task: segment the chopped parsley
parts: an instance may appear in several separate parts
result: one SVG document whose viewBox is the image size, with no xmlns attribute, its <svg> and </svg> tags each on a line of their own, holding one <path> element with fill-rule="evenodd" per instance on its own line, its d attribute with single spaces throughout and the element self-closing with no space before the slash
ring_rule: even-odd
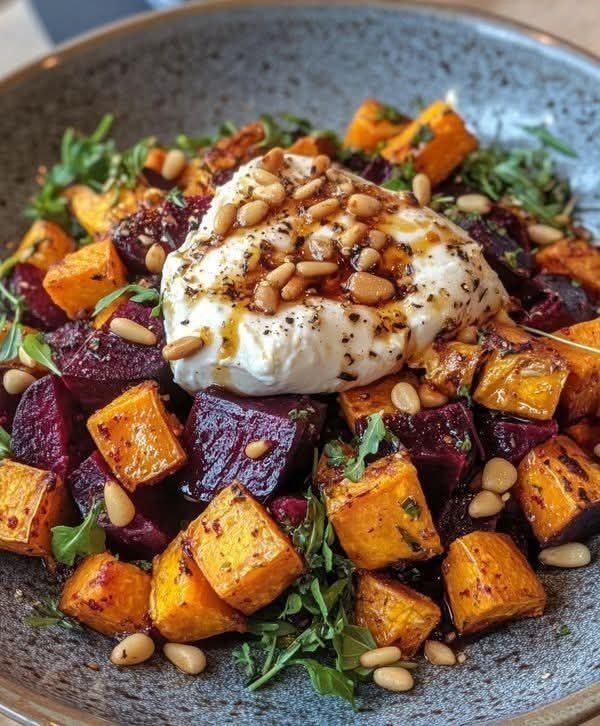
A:
<svg viewBox="0 0 600 726">
<path fill-rule="evenodd" d="M 388 121 L 392 123 L 400 123 L 407 122 L 409 119 L 402 113 L 392 106 L 388 105 L 382 105 L 377 111 L 375 119 L 379 121 L 384 120 Z"/>
<path fill-rule="evenodd" d="M 557 629 L 556 634 L 559 637 L 563 637 L 568 635 L 572 633 L 572 632 L 568 625 L 564 624 L 563 624 Z"/>
<path fill-rule="evenodd" d="M 421 512 L 421 508 L 420 506 L 413 497 L 409 496 L 400 504 L 402 508 L 411 519 L 419 519 Z"/>
<path fill-rule="evenodd" d="M 435 135 L 431 128 L 429 124 L 424 124 L 419 127 L 417 132 L 414 136 L 411 141 L 411 147 L 418 148 L 422 144 L 427 142 L 435 138 Z"/>
<path fill-rule="evenodd" d="M 57 600 L 45 599 L 32 605 L 32 613 L 24 618 L 24 622 L 33 627 L 48 627 L 56 625 L 68 629 L 81 629 L 81 626 L 75 621 L 68 617 L 58 608 Z"/>
<path fill-rule="evenodd" d="M 296 422 L 297 421 L 304 421 L 308 420 L 310 416 L 310 412 L 306 409 L 293 409 L 288 412 L 288 418 L 292 421 Z"/>
<path fill-rule="evenodd" d="M 455 445 L 456 449 L 460 451 L 467 452 L 472 449 L 472 444 L 471 437 L 466 433 L 463 439 L 457 439 Z"/>
</svg>

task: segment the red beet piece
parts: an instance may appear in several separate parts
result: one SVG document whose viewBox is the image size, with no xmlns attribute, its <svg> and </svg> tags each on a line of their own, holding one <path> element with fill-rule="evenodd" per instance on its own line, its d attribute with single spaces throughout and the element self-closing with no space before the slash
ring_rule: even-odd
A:
<svg viewBox="0 0 600 726">
<path fill-rule="evenodd" d="M 464 492 L 453 496 L 446 501 L 436 520 L 436 527 L 443 545 L 445 549 L 456 539 L 477 530 L 496 531 L 499 515 L 473 519 L 468 512 L 468 508 L 476 492 Z"/>
<path fill-rule="evenodd" d="M 532 421 L 509 416 L 499 415 L 487 410 L 479 410 L 476 415 L 478 432 L 485 451 L 485 458 L 501 457 L 507 459 L 516 466 L 533 447 L 545 441 L 558 432 L 558 427 L 555 420 L 543 421 Z"/>
<path fill-rule="evenodd" d="M 562 275 L 538 274 L 531 282 L 533 289 L 529 285 L 526 297 L 520 296 L 526 310 L 519 318 L 519 322 L 544 331 L 551 332 L 563 327 L 593 319 L 597 315 L 584 289 L 574 283 L 569 277 Z"/>
<path fill-rule="evenodd" d="M 70 321 L 53 331 L 45 334 L 45 338 L 52 350 L 53 354 L 53 358 L 59 369 L 62 371 L 66 364 L 78 349 L 82 346 L 92 330 L 91 326 L 85 321 L 78 320 L 76 321 Z"/>
<path fill-rule="evenodd" d="M 323 422 L 325 409 L 324 405 L 303 396 L 286 396 L 255 398 L 244 398 L 212 387 L 197 394 L 185 427 L 184 445 L 191 461 L 180 478 L 180 489 L 187 498 L 197 501 L 210 501 L 219 489 L 235 480 L 242 482 L 252 494 L 262 500 L 270 496 L 282 485 L 310 468 L 312 461 L 312 450 L 318 438 Z M 270 451 L 259 459 L 251 459 L 245 453 L 246 445 L 255 440 L 266 440 L 272 443 Z"/>
<path fill-rule="evenodd" d="M 307 499 L 295 496 L 284 496 L 274 498 L 269 506 L 270 511 L 273 517 L 280 525 L 294 528 L 300 525 L 305 518 L 307 511 Z"/>
<path fill-rule="evenodd" d="M 20 263 L 15 266 L 11 281 L 11 288 L 16 294 L 24 299 L 26 307 L 24 323 L 43 330 L 52 330 L 62 325 L 67 321 L 67 317 L 63 310 L 54 304 L 42 284 L 45 274 L 42 270 L 30 264 Z"/>
<path fill-rule="evenodd" d="M 20 397 L 19 395 L 12 395 L 7 393 L 3 386 L 0 386 L 0 425 L 8 431 L 11 432 L 12 423 Z M 4 367 L 0 369 L 0 377 L 8 368 Z"/>
<path fill-rule="evenodd" d="M 164 486 L 158 485 L 153 487 L 143 487 L 133 493 L 128 493 L 135 506 L 136 514 L 131 523 L 125 527 L 117 527 L 111 523 L 106 514 L 102 513 L 98 520 L 99 525 L 105 529 L 109 543 L 116 549 L 131 557 L 149 559 L 163 551 L 177 533 L 178 521 Z M 72 495 L 83 517 L 88 513 L 94 499 L 102 499 L 105 482 L 115 477 L 98 451 L 94 451 L 71 475 L 68 481 Z"/>
<path fill-rule="evenodd" d="M 52 471 L 64 478 L 79 464 L 85 452 L 90 450 L 90 440 L 81 415 L 71 396 L 58 377 L 49 374 L 32 384 L 22 396 L 16 411 L 12 428 L 12 449 L 16 459 L 30 466 Z"/>
</svg>

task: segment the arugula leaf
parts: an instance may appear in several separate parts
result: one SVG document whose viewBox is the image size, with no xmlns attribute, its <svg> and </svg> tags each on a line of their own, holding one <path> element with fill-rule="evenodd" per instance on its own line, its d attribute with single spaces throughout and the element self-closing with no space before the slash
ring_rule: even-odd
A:
<svg viewBox="0 0 600 726">
<path fill-rule="evenodd" d="M 296 592 L 291 592 L 286 599 L 285 605 L 283 610 L 279 616 L 279 618 L 284 619 L 288 616 L 293 615 L 299 613 L 303 606 L 302 599 Z"/>
<path fill-rule="evenodd" d="M 406 116 L 398 110 L 392 106 L 388 105 L 382 105 L 377 111 L 376 116 L 376 120 L 385 120 L 389 121 L 393 123 L 400 123 L 404 122 L 408 120 L 407 116 Z"/>
<path fill-rule="evenodd" d="M 43 336 L 40 332 L 39 334 L 29 334 L 24 337 L 22 344 L 22 348 L 32 359 L 58 376 L 62 376 L 61 372 L 52 359 L 52 352 L 50 347 L 45 341 Z"/>
<path fill-rule="evenodd" d="M 418 147 L 422 144 L 436 137 L 428 123 L 424 124 L 419 127 L 417 132 L 411 141 L 410 145 L 414 148 Z"/>
<path fill-rule="evenodd" d="M 353 706 L 355 705 L 354 696 L 355 685 L 353 681 L 343 673 L 336 669 L 324 665 L 313 659 L 297 659 L 291 662 L 292 665 L 301 665 L 305 667 L 309 675 L 314 689 L 321 695 L 331 695 L 339 697 L 347 701 Z"/>
<path fill-rule="evenodd" d="M 360 658 L 362 654 L 377 647 L 374 639 L 370 631 L 363 627 L 346 623 L 340 631 L 335 635 L 333 642 L 337 655 L 337 663 L 338 669 L 345 671 L 350 671 L 360 667 Z"/>
<path fill-rule="evenodd" d="M 0 361 L 10 360 L 14 358 L 18 355 L 18 350 L 22 342 L 23 332 L 21 321 L 24 309 L 23 299 L 12 294 L 0 281 L 0 298 L 2 298 L 12 312 L 13 316 L 10 327 L 0 345 Z M 7 322 L 6 315 L 3 315 L 2 322 L 3 329 Z"/>
<path fill-rule="evenodd" d="M 98 518 L 104 509 L 104 500 L 95 500 L 90 510 L 82 523 L 75 527 L 60 525 L 52 528 L 52 552 L 57 561 L 69 565 L 73 565 L 76 557 L 102 552 L 105 550 L 105 532 L 97 523 Z"/>
<path fill-rule="evenodd" d="M 412 188 L 412 181 L 416 172 L 414 166 L 414 162 L 412 157 L 409 157 L 405 162 L 399 165 L 395 165 L 390 176 L 380 185 L 384 188 L 394 191 L 408 190 Z"/>
<path fill-rule="evenodd" d="M 183 194 L 182 190 L 177 187 L 173 187 L 168 193 L 165 198 L 167 202 L 168 201 L 180 208 L 184 208 L 187 206 L 187 202 Z"/>
<path fill-rule="evenodd" d="M 131 301 L 135 302 L 152 304 L 153 303 L 160 303 L 160 294 L 155 288 L 148 288 L 141 285 L 132 283 L 124 286 L 110 293 L 98 301 L 92 313 L 92 318 L 105 309 L 118 299 L 122 295 L 132 293 Z M 154 308 L 153 310 L 153 316 L 156 317 L 161 313 L 154 315 Z"/>
<path fill-rule="evenodd" d="M 528 126 L 526 125 L 522 127 L 530 134 L 539 139 L 544 146 L 552 148 L 567 156 L 575 158 L 578 156 L 574 149 L 567 144 L 556 137 L 543 125 L 538 125 Z"/>
<path fill-rule="evenodd" d="M 362 477 L 366 468 L 365 459 L 368 455 L 376 454 L 379 448 L 380 443 L 386 438 L 387 432 L 383 419 L 383 412 L 372 414 L 368 417 L 368 424 L 366 429 L 360 440 L 357 456 L 349 460 L 345 468 L 344 473 L 346 477 L 355 482 L 359 481 Z"/>
<path fill-rule="evenodd" d="M 200 148 L 210 146 L 213 142 L 213 138 L 210 136 L 192 137 L 180 132 L 176 137 L 174 142 L 176 147 L 187 153 L 191 156 L 195 155 Z"/>
<path fill-rule="evenodd" d="M 0 425 L 0 460 L 1 460 L 11 455 L 11 437 L 9 433 Z"/>
<path fill-rule="evenodd" d="M 248 642 L 244 642 L 241 646 L 235 648 L 232 653 L 233 660 L 236 665 L 243 668 L 246 676 L 250 678 L 256 673 L 256 665 L 253 655 L 252 657 L 250 646 Z"/>
<path fill-rule="evenodd" d="M 328 459 L 328 466 L 335 467 L 345 465 L 349 459 L 345 454 L 339 441 L 338 440 L 334 440 L 327 443 L 324 448 L 324 452 Z"/>
<path fill-rule="evenodd" d="M 81 629 L 81 626 L 75 621 L 65 615 L 59 608 L 56 600 L 46 599 L 32 606 L 32 614 L 25 617 L 23 621 L 27 624 L 33 627 L 49 627 L 55 625 L 68 629 Z"/>
<path fill-rule="evenodd" d="M 291 146 L 295 140 L 295 136 L 290 130 L 286 129 L 280 124 L 269 114 L 264 114 L 260 116 L 260 121 L 263 127 L 264 137 L 262 141 L 258 144 L 258 148 L 271 148 L 277 146 L 285 148 Z"/>
</svg>

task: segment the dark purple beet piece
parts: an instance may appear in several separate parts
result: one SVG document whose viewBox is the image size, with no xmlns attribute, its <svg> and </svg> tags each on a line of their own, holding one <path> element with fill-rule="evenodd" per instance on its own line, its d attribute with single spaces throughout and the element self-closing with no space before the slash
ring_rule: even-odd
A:
<svg viewBox="0 0 600 726">
<path fill-rule="evenodd" d="M 16 294 L 24 299 L 26 307 L 24 323 L 43 330 L 49 330 L 59 327 L 67 321 L 67 317 L 63 310 L 54 304 L 42 284 L 45 274 L 42 270 L 28 263 L 20 263 L 15 266 L 11 281 L 11 288 Z"/>
<path fill-rule="evenodd" d="M 130 270 L 141 273 L 146 272 L 144 261 L 149 246 L 141 241 L 146 237 L 162 245 L 167 254 L 182 245 L 190 229 L 197 228 L 212 199 L 210 196 L 181 197 L 182 205 L 171 199 L 154 208 L 143 208 L 121 221 L 112 232 L 112 239 L 122 260 Z"/>
<path fill-rule="evenodd" d="M 151 308 L 129 301 L 120 305 L 112 317 L 124 317 L 132 320 L 153 331 L 157 337 L 157 344 L 153 346 L 141 345 L 127 341 L 112 333 L 109 328 L 110 320 L 99 329 L 90 333 L 82 344 L 68 360 L 63 367 L 63 382 L 86 409 L 94 409 L 105 405 L 129 387 L 145 379 L 167 380 L 169 372 L 168 366 L 162 356 L 161 350 L 165 342 L 162 320 L 151 316 Z"/>
<path fill-rule="evenodd" d="M 312 449 L 318 439 L 323 423 L 325 406 L 306 397 L 298 396 L 286 396 L 255 398 L 244 398 L 213 387 L 197 394 L 185 427 L 183 440 L 190 462 L 181 477 L 181 491 L 188 498 L 198 501 L 210 501 L 217 491 L 237 479 L 246 486 L 253 495 L 263 500 L 272 495 L 279 486 L 309 469 L 312 462 Z M 246 445 L 255 440 L 267 440 L 273 443 L 271 450 L 260 459 L 251 459 L 245 453 Z"/>
<path fill-rule="evenodd" d="M 76 320 L 68 322 L 55 330 L 46 334 L 45 337 L 53 352 L 53 358 L 59 369 L 62 371 L 70 359 L 83 344 L 92 331 L 91 326 L 85 321 Z"/>
<path fill-rule="evenodd" d="M 8 431 L 11 432 L 12 423 L 18 403 L 20 399 L 20 395 L 12 395 L 7 393 L 3 386 L 0 386 L 0 425 Z M 3 375 L 8 368 L 4 367 L 0 370 L 0 375 Z"/>
<path fill-rule="evenodd" d="M 105 513 L 100 515 L 98 522 L 106 531 L 109 543 L 115 548 L 131 557 L 149 559 L 163 551 L 178 531 L 178 520 L 164 486 L 158 485 L 151 487 L 141 487 L 135 492 L 128 494 L 135 506 L 136 514 L 131 523 L 125 527 L 113 526 Z M 104 484 L 109 479 L 114 479 L 114 476 L 99 452 L 95 451 L 69 476 L 69 484 L 72 495 L 83 517 L 88 513 L 94 499 L 103 499 Z"/>
<path fill-rule="evenodd" d="M 545 441 L 558 432 L 556 420 L 542 421 L 532 421 L 509 416 L 500 415 L 485 409 L 481 409 L 476 412 L 477 429 L 484 448 L 486 459 L 497 457 L 505 458 L 516 466 L 533 447 Z"/>
<path fill-rule="evenodd" d="M 71 396 L 57 376 L 48 375 L 33 383 L 22 396 L 15 414 L 12 430 L 12 449 L 16 459 L 33 467 L 52 471 L 64 477 L 78 465 L 83 455 L 89 448 L 89 437 L 83 420 Z"/>
<path fill-rule="evenodd" d="M 468 512 L 468 508 L 476 492 L 465 492 L 453 496 L 446 501 L 436 520 L 436 527 L 445 550 L 452 541 L 462 536 L 478 530 L 496 531 L 499 515 L 489 517 L 473 519 Z"/>
<path fill-rule="evenodd" d="M 274 519 L 281 525 L 295 528 L 301 524 L 305 518 L 307 511 L 307 500 L 301 497 L 284 495 L 274 498 L 268 507 Z"/>
<path fill-rule="evenodd" d="M 521 298 L 526 310 L 520 318 L 519 322 L 544 331 L 551 332 L 573 324 L 593 319 L 597 315 L 584 289 L 576 284 L 568 277 L 563 275 L 539 274 L 530 281 L 536 290 L 530 290 L 525 298 Z"/>
</svg>

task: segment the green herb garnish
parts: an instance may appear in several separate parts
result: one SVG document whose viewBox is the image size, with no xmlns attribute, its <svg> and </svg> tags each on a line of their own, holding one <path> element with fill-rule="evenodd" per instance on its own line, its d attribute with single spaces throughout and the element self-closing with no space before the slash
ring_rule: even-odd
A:
<svg viewBox="0 0 600 726">
<path fill-rule="evenodd" d="M 435 135 L 431 128 L 428 124 L 422 124 L 419 128 L 417 132 L 411 141 L 411 147 L 416 148 L 422 144 L 427 142 L 435 138 Z"/>
<path fill-rule="evenodd" d="M 9 457 L 11 454 L 11 437 L 9 433 L 0 425 L 0 460 Z"/>
<path fill-rule="evenodd" d="M 9 328 L 0 345 L 0 361 L 12 360 L 18 355 L 18 351 L 23 339 L 23 330 L 21 322 L 24 310 L 24 306 L 23 299 L 14 295 L 0 281 L 0 297 L 12 312 L 12 320 Z M 7 316 L 4 314 L 0 316 L 0 329 L 3 329 L 7 323 Z"/>
<path fill-rule="evenodd" d="M 421 512 L 421 508 L 414 498 L 409 496 L 401 504 L 402 508 L 411 519 L 419 519 Z"/>
<path fill-rule="evenodd" d="M 57 561 L 69 565 L 73 565 L 76 557 L 103 552 L 105 548 L 105 531 L 98 524 L 98 517 L 104 510 L 104 500 L 95 500 L 84 520 L 80 525 L 72 527 L 63 525 L 52 527 L 52 552 Z"/>
<path fill-rule="evenodd" d="M 176 206 L 180 208 L 184 208 L 187 206 L 187 202 L 183 194 L 182 190 L 177 187 L 173 187 L 168 193 L 165 198 L 167 202 L 168 201 L 172 203 Z"/>
<path fill-rule="evenodd" d="M 523 126 L 524 129 L 530 134 L 540 140 L 543 145 L 547 147 L 552 148 L 567 156 L 575 158 L 578 156 L 574 149 L 564 142 L 556 137 L 543 125 L 535 125 L 533 126 Z"/>
<path fill-rule="evenodd" d="M 328 465 L 331 467 L 336 467 L 346 465 L 348 458 L 344 452 L 340 442 L 336 440 L 327 443 L 324 448 L 324 452 L 328 459 Z"/>
<path fill-rule="evenodd" d="M 568 625 L 564 624 L 563 624 L 557 629 L 556 633 L 558 637 L 563 637 L 568 635 L 572 632 Z"/>
<path fill-rule="evenodd" d="M 467 452 L 471 450 L 473 445 L 469 434 L 465 434 L 464 439 L 457 439 L 455 445 L 456 449 L 460 451 Z"/>
<path fill-rule="evenodd" d="M 35 361 L 56 375 L 61 376 L 61 372 L 52 359 L 52 351 L 50 347 L 44 339 L 43 335 L 40 333 L 26 335 L 23 340 L 22 345 L 23 350 Z"/>
<path fill-rule="evenodd" d="M 307 409 L 293 409 L 288 412 L 288 418 L 292 421 L 305 421 L 309 419 L 310 413 Z"/>
<path fill-rule="evenodd" d="M 359 481 L 362 477 L 366 468 L 365 459 L 368 455 L 376 454 L 382 441 L 385 440 L 388 433 L 383 420 L 383 413 L 379 412 L 368 416 L 368 422 L 366 430 L 360 439 L 357 455 L 349 460 L 346 465 L 344 472 L 346 477 L 355 482 Z"/>
<path fill-rule="evenodd" d="M 394 123 L 401 123 L 407 121 L 407 117 L 395 108 L 389 105 L 382 105 L 377 111 L 376 120 L 385 120 Z"/>
<path fill-rule="evenodd" d="M 32 614 L 25 617 L 24 622 L 33 627 L 48 627 L 56 625 L 68 629 L 81 629 L 81 626 L 75 621 L 65 615 L 59 608 L 56 600 L 46 599 L 32 606 Z"/>
<path fill-rule="evenodd" d="M 155 288 L 148 288 L 138 284 L 128 284 L 116 290 L 102 298 L 97 302 L 91 317 L 93 317 L 108 307 L 122 295 L 132 293 L 130 300 L 135 302 L 158 305 L 160 304 L 160 294 Z M 155 315 L 153 309 L 153 316 L 157 317 L 160 312 Z"/>
</svg>

